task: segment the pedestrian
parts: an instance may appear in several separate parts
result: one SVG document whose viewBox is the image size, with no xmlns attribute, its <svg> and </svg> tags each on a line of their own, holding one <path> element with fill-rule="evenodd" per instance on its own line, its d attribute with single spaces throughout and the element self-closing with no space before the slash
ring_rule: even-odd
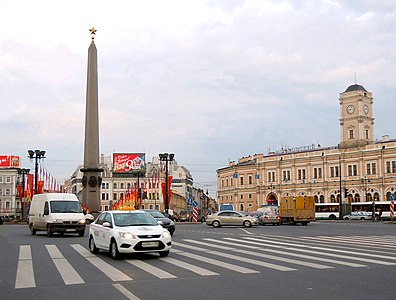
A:
<svg viewBox="0 0 396 300">
<path fill-rule="evenodd" d="M 3 225 L 3 219 L 1 215 L 0 218 L 0 225 Z"/>
<path fill-rule="evenodd" d="M 379 220 L 380 221 L 382 221 L 382 209 L 379 209 L 379 214 L 378 212 Z"/>
</svg>

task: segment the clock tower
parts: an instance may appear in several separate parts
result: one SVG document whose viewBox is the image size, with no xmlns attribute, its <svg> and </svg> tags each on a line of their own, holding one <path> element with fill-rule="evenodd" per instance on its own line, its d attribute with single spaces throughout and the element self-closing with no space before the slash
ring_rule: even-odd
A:
<svg viewBox="0 0 396 300">
<path fill-rule="evenodd" d="M 363 86 L 356 84 L 350 86 L 342 93 L 340 93 L 340 108 L 341 144 L 341 148 L 360 147 L 374 142 L 374 119 L 372 109 L 373 100 L 372 93 L 367 91 Z"/>
</svg>

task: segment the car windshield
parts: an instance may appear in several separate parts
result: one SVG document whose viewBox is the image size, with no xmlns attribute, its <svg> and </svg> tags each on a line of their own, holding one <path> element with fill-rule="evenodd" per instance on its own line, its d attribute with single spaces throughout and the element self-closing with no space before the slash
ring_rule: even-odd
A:
<svg viewBox="0 0 396 300">
<path fill-rule="evenodd" d="M 165 218 L 165 217 L 161 212 L 157 211 L 149 211 L 148 213 L 155 218 Z"/>
<path fill-rule="evenodd" d="M 154 226 L 158 225 L 158 223 L 150 214 L 146 213 L 117 213 L 113 215 L 114 217 L 114 221 L 115 225 L 120 227 L 131 226 L 140 226 L 145 225 L 150 226 Z"/>
<path fill-rule="evenodd" d="M 82 213 L 82 210 L 78 201 L 68 201 L 64 200 L 66 201 L 51 201 L 50 204 L 51 212 L 54 213 Z"/>
</svg>

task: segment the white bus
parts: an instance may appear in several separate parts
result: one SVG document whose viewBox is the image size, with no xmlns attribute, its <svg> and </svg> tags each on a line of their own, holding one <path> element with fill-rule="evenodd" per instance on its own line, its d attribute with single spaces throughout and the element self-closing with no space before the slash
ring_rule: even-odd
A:
<svg viewBox="0 0 396 300">
<path fill-rule="evenodd" d="M 315 203 L 315 216 L 317 220 L 334 220 L 339 219 L 339 203 Z"/>
<path fill-rule="evenodd" d="M 377 218 L 380 210 L 382 211 L 382 219 L 389 220 L 390 218 L 390 201 L 375 201 L 375 214 Z M 352 211 L 365 211 L 372 215 L 372 202 L 352 202 L 351 204 L 352 208 Z"/>
</svg>

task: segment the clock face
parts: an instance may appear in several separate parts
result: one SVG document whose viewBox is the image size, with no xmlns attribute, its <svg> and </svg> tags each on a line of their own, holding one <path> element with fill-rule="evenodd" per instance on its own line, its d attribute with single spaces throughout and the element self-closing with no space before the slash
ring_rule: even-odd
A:
<svg viewBox="0 0 396 300">
<path fill-rule="evenodd" d="M 369 109 L 368 105 L 364 105 L 364 113 L 367 114 L 368 114 L 369 110 Z"/>
<path fill-rule="evenodd" d="M 349 105 L 347 108 L 347 113 L 349 114 L 353 114 L 355 109 L 353 105 Z"/>
</svg>

